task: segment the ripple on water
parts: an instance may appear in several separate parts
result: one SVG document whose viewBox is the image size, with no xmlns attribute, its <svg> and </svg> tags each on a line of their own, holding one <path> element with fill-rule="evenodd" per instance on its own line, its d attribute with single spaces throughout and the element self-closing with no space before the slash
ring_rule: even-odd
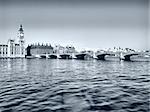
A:
<svg viewBox="0 0 150 112">
<path fill-rule="evenodd" d="M 140 63 L 128 63 L 106 62 L 97 61 L 59 60 L 23 60 L 25 61 L 18 60 L 14 61 L 10 61 L 4 60 L 0 66 L 0 73 L 4 73 L 0 77 L 0 110 L 3 112 L 100 112 L 148 112 L 150 111 L 149 107 L 150 81 L 150 77 L 148 73 L 146 73 L 147 69 L 146 66 L 149 66 L 149 63 L 144 63 L 143 67 Z"/>
</svg>

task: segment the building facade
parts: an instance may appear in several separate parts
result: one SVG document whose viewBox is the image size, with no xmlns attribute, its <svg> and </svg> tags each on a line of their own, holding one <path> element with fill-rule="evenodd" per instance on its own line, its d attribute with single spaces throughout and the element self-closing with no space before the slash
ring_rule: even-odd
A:
<svg viewBox="0 0 150 112">
<path fill-rule="evenodd" d="M 74 47 L 72 46 L 68 46 L 64 47 L 59 45 L 57 45 L 54 47 L 53 47 L 49 44 L 50 45 L 47 44 L 43 45 L 45 44 L 41 44 L 37 43 L 39 44 L 34 44 L 28 45 L 28 47 L 26 49 L 27 55 L 25 56 L 29 57 L 27 56 L 39 57 L 43 55 L 46 55 L 44 56 L 49 55 L 57 55 L 58 58 L 60 56 L 58 55 L 67 54 L 68 54 L 72 56 L 72 54 L 76 53 L 76 51 Z"/>
<path fill-rule="evenodd" d="M 60 54 L 64 54 L 71 53 L 69 54 L 73 53 L 76 53 L 75 47 L 71 46 L 66 46 L 66 47 L 58 45 L 57 44 L 54 48 L 54 53 Z"/>
<path fill-rule="evenodd" d="M 0 58 L 4 58 L 7 57 L 8 53 L 8 45 L 6 45 L 0 44 Z"/>
<path fill-rule="evenodd" d="M 41 44 L 43 45 L 37 44 L 31 44 L 33 45 L 28 45 L 27 50 L 26 48 L 27 52 L 27 56 L 35 56 L 45 54 L 52 54 L 53 52 L 53 47 L 51 45 L 45 44 L 47 45 Z"/>
<path fill-rule="evenodd" d="M 18 39 L 9 39 L 7 43 L 8 44 L 0 44 L 0 58 L 18 58 L 16 57 L 21 58 L 25 57 L 25 44 L 24 35 L 24 31 L 22 25 L 20 25 L 20 27 L 18 31 L 17 38 Z"/>
</svg>

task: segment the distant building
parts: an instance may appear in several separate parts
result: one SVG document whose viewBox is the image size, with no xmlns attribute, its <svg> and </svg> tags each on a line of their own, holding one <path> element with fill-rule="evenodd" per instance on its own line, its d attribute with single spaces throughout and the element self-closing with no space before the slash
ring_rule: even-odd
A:
<svg viewBox="0 0 150 112">
<path fill-rule="evenodd" d="M 14 39 L 9 39 L 7 43 L 8 44 L 0 44 L 0 58 L 10 58 L 21 57 L 25 57 L 25 44 L 24 35 L 24 31 L 21 24 L 20 27 L 18 31 L 18 35 L 16 40 Z"/>
<path fill-rule="evenodd" d="M 76 53 L 75 47 L 71 46 L 66 46 L 65 48 L 65 52 L 68 53 Z"/>
<path fill-rule="evenodd" d="M 54 53 L 61 54 L 71 53 L 75 53 L 76 52 L 75 47 L 71 46 L 67 46 L 65 47 L 58 45 L 57 44 L 54 48 Z"/>
<path fill-rule="evenodd" d="M 0 44 L 0 58 L 5 57 L 7 57 L 8 53 L 8 45 Z"/>
<path fill-rule="evenodd" d="M 65 53 L 65 47 L 64 47 L 60 45 L 56 45 L 54 48 L 54 53 L 58 54 L 62 54 Z"/>
<path fill-rule="evenodd" d="M 29 56 L 33 55 L 34 56 L 44 54 L 52 54 L 53 52 L 53 47 L 51 45 L 45 44 L 47 45 L 41 44 L 43 45 L 37 44 L 38 45 L 34 44 L 31 44 L 33 45 L 28 45 L 27 50 L 26 48 L 27 52 L 27 56 Z"/>
</svg>

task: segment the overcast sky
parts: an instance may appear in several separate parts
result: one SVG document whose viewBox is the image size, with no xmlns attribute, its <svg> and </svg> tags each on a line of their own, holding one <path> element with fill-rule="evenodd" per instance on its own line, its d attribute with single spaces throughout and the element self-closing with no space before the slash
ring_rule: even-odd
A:
<svg viewBox="0 0 150 112">
<path fill-rule="evenodd" d="M 148 0 L 0 0 L 0 43 L 6 43 L 8 38 L 16 38 L 18 29 L 20 24 L 23 24 L 25 35 L 26 44 L 38 42 L 51 43 L 52 45 L 56 44 L 67 45 L 74 45 L 78 49 L 82 50 L 83 49 L 96 49 L 107 48 L 116 46 L 117 47 L 124 47 L 122 48 L 128 47 L 138 49 L 146 49 L 149 47 L 150 41 L 148 33 Z"/>
</svg>

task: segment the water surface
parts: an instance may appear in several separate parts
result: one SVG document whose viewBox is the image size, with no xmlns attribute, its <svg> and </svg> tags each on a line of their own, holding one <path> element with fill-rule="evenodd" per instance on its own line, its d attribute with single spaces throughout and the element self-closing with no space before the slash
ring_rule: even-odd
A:
<svg viewBox="0 0 150 112">
<path fill-rule="evenodd" d="M 109 112 L 150 112 L 150 76 L 149 72 L 150 68 L 150 62 L 118 62 L 102 61 L 92 60 L 88 61 L 80 60 L 62 60 L 40 59 L 1 59 L 0 62 L 0 112 Z"/>
</svg>

